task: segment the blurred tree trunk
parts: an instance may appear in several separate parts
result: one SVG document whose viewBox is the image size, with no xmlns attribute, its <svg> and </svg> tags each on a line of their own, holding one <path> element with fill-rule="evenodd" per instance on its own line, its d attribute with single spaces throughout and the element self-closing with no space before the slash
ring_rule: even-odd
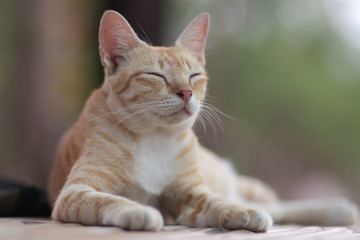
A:
<svg viewBox="0 0 360 240">
<path fill-rule="evenodd" d="M 81 97 L 88 88 L 89 84 L 85 84 L 88 73 L 83 69 L 80 58 L 87 43 L 85 38 L 90 30 L 85 20 L 89 12 L 77 1 L 55 1 L 39 0 L 37 1 L 14 1 L 9 10 L 16 16 L 14 26 L 14 30 L 16 37 L 12 56 L 15 69 L 12 74 L 10 86 L 7 93 L 7 114 L 4 121 L 6 125 L 6 140 L 7 159 L 2 163 L 1 174 L 29 184 L 44 186 L 48 174 L 48 170 L 53 158 L 55 146 L 62 131 L 67 126 L 77 110 L 78 103 Z"/>
<path fill-rule="evenodd" d="M 133 1 L 74 1 L 70 0 L 56 1 L 39 0 L 27 1 L 16 0 L 8 3 L 7 10 L 11 19 L 5 19 L 11 22 L 13 37 L 13 42 L 5 58 L 10 60 L 12 68 L 7 70 L 9 74 L 6 92 L 2 98 L 4 100 L 2 112 L 6 113 L 0 122 L 2 131 L 0 145 L 4 152 L 0 153 L 1 162 L 0 175 L 29 184 L 44 187 L 55 153 L 57 143 L 62 133 L 74 122 L 90 91 L 103 80 L 101 64 L 99 60 L 97 35 L 99 22 L 101 15 L 105 9 L 113 9 L 118 11 L 126 17 L 137 33 L 146 38 L 143 29 L 154 44 L 159 44 L 161 37 L 160 33 L 162 17 L 160 0 L 154 1 L 139 0 Z"/>
</svg>

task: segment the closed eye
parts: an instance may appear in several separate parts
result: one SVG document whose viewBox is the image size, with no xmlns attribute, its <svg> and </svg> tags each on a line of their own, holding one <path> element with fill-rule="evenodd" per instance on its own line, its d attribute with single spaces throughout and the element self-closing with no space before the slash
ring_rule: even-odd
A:
<svg viewBox="0 0 360 240">
<path fill-rule="evenodd" d="M 165 83 L 168 83 L 166 77 L 163 75 L 159 73 L 155 72 L 143 72 L 143 74 L 154 76 L 157 78 L 161 78 Z"/>
<path fill-rule="evenodd" d="M 202 78 L 203 78 L 203 74 L 201 73 L 193 73 L 195 74 L 191 74 L 189 78 L 190 85 L 191 84 L 192 84 L 198 80 Z"/>
<path fill-rule="evenodd" d="M 191 75 L 190 74 L 190 79 L 197 76 L 201 75 L 201 73 L 195 73 Z"/>
</svg>

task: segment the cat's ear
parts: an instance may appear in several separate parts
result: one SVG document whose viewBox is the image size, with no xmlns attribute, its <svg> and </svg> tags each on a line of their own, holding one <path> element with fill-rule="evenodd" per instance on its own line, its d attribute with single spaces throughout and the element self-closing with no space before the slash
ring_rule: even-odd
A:
<svg viewBox="0 0 360 240">
<path fill-rule="evenodd" d="M 205 49 L 207 37 L 209 29 L 210 21 L 210 17 L 208 13 L 202 13 L 193 20 L 185 29 L 181 34 L 177 40 L 176 43 L 177 46 L 181 45 L 180 46 L 188 50 L 195 58 L 199 60 L 199 62 L 205 65 Z"/>
<path fill-rule="evenodd" d="M 115 11 L 109 10 L 103 14 L 100 24 L 99 35 L 99 48 L 101 60 L 103 66 L 113 70 L 120 65 L 120 64 L 127 52 L 144 44 L 146 44 L 139 39 L 134 31 L 124 17 Z"/>
</svg>

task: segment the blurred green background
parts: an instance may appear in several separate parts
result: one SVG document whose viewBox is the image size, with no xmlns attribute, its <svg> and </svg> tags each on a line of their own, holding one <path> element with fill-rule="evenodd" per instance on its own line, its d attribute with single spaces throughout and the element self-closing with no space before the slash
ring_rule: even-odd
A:
<svg viewBox="0 0 360 240">
<path fill-rule="evenodd" d="M 98 53 L 97 31 L 100 18 L 105 9 L 114 9 L 124 15 L 143 39 L 149 38 L 153 45 L 171 45 L 189 21 L 202 12 L 210 12 L 211 24 L 207 50 L 207 69 L 210 77 L 209 90 L 209 102 L 237 120 L 222 117 L 224 132 L 218 127 L 214 131 L 209 124 L 206 132 L 200 126 L 196 127 L 202 143 L 232 161 L 239 172 L 256 176 L 268 182 L 285 198 L 316 198 L 346 196 L 360 203 L 360 106 L 360 2 L 356 0 L 250 0 L 192 0 L 149 1 L 145 0 L 123 1 L 90 1 L 2 0 L 0 6 L 0 175 L 44 188 L 52 162 L 57 142 L 63 131 L 75 121 L 92 89 L 100 85 L 103 78 Z"/>
</svg>

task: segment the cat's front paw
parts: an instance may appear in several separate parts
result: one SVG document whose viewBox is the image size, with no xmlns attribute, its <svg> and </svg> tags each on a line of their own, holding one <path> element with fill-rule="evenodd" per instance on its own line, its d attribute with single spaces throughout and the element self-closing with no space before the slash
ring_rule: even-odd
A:
<svg viewBox="0 0 360 240">
<path fill-rule="evenodd" d="M 219 217 L 220 225 L 221 227 L 234 230 L 239 229 L 244 229 L 256 232 L 266 232 L 272 225 L 273 221 L 271 217 L 267 212 L 259 210 L 242 208 L 238 206 L 233 206 L 222 211 Z"/>
<path fill-rule="evenodd" d="M 265 232 L 272 226 L 273 222 L 272 218 L 271 218 L 270 214 L 265 211 L 253 209 L 251 209 L 247 211 L 249 215 L 249 223 L 244 227 L 248 230 L 250 230 L 256 232 Z"/>
<path fill-rule="evenodd" d="M 104 223 L 107 225 L 113 225 L 129 230 L 138 230 L 155 231 L 159 231 L 164 225 L 162 216 L 159 211 L 151 207 L 143 206 L 141 207 L 125 209 L 121 209 L 120 211 L 116 211 L 108 212 L 108 216 L 104 216 Z"/>
</svg>

